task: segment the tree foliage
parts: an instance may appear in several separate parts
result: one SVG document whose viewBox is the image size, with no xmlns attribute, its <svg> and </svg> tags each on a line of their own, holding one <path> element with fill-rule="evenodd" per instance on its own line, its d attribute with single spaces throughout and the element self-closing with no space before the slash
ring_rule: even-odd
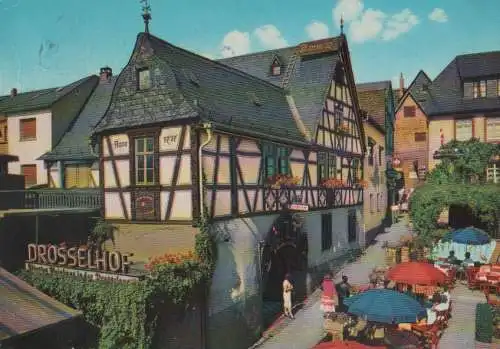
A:
<svg viewBox="0 0 500 349">
<path fill-rule="evenodd" d="M 438 218 L 443 210 L 453 205 L 468 205 L 477 219 L 486 227 L 488 232 L 493 235 L 497 232 L 500 212 L 500 186 L 495 184 L 470 184 L 450 183 L 446 184 L 434 183 L 427 183 L 416 189 L 410 197 L 410 214 L 414 228 L 418 234 L 420 240 L 424 242 L 428 246 L 432 245 L 445 231 L 438 226 Z"/>
<path fill-rule="evenodd" d="M 427 175 L 427 182 L 440 184 L 449 183 L 484 183 L 486 180 L 486 169 L 492 156 L 500 153 L 500 144 L 485 143 L 475 138 L 465 141 L 459 141 L 453 140 L 441 146 L 438 152 L 442 155 L 440 163 Z"/>
</svg>

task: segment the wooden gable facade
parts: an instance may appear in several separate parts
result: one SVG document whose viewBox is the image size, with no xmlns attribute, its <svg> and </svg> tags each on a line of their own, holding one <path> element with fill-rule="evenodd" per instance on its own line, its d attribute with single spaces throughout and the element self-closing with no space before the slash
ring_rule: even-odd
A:
<svg viewBox="0 0 500 349">
<path fill-rule="evenodd" d="M 343 49 L 337 52 L 339 58 L 324 89 L 319 115 L 300 115 L 294 103 L 293 93 L 245 73 L 180 49 L 148 34 L 140 34 L 130 61 L 118 77 L 109 108 L 95 130 L 100 147 L 100 183 L 103 188 L 104 218 L 129 221 L 193 223 L 205 206 L 212 218 L 219 219 L 276 213 L 294 205 L 300 209 L 319 210 L 362 205 L 363 194 L 358 182 L 362 177 L 363 138 L 350 62 Z M 302 118 L 317 119 L 310 129 L 306 130 Z M 202 161 L 200 173 L 199 153 Z"/>
<path fill-rule="evenodd" d="M 336 47 L 337 62 L 329 73 L 331 77 L 324 87 L 325 94 L 320 97 L 319 115 L 300 114 L 295 102 L 293 88 L 289 89 L 287 98 L 299 128 L 310 143 L 305 146 L 295 146 L 285 142 L 268 142 L 264 139 L 253 139 L 231 135 L 216 135 L 204 150 L 203 164 L 207 174 L 207 191 L 210 214 L 216 218 L 275 213 L 293 205 L 304 205 L 310 211 L 363 205 L 363 190 L 360 183 L 363 177 L 363 165 L 364 147 L 363 130 L 347 45 L 344 37 L 297 45 L 280 81 L 276 81 L 276 74 L 269 74 L 269 81 L 282 86 L 293 83 L 294 66 L 304 56 L 311 60 L 311 52 L 307 49 L 312 47 L 319 56 L 325 54 L 325 47 Z M 242 64 L 233 64 L 230 59 L 222 62 L 249 73 Z M 271 69 L 276 63 L 276 59 L 281 55 L 278 51 L 271 60 Z M 314 119 L 309 128 L 303 124 L 306 119 Z"/>
</svg>

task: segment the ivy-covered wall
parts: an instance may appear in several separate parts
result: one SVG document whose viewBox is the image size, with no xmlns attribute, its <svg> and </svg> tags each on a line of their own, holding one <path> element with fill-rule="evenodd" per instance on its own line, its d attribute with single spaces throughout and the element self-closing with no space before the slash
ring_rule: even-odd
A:
<svg viewBox="0 0 500 349">
<path fill-rule="evenodd" d="M 204 309 L 204 301 L 209 289 L 216 259 L 216 253 L 208 222 L 205 218 L 200 225 L 196 240 L 194 253 L 174 256 L 167 255 L 160 259 L 151 260 L 147 268 L 152 272 L 144 280 L 133 282 L 98 280 L 57 272 L 48 273 L 42 270 L 21 271 L 20 276 L 35 287 L 65 304 L 82 311 L 89 328 L 96 329 L 95 336 L 89 330 L 85 348 L 94 349 L 114 349 L 189 348 L 183 338 L 177 339 L 164 329 L 170 321 L 185 322 L 186 317 L 196 313 L 196 308 Z M 193 316 L 192 321 L 199 321 L 201 333 L 203 324 L 201 314 Z M 188 333 L 190 341 L 197 333 Z M 197 349 L 196 343 L 192 342 L 191 347 Z"/>
</svg>

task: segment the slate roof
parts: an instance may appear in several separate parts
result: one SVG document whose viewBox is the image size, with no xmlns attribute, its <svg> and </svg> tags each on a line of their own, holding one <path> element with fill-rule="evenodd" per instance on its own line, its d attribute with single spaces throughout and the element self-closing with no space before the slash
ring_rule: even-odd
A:
<svg viewBox="0 0 500 349">
<path fill-rule="evenodd" d="M 51 298 L 4 269 L 0 268 L 0 310 L 0 343 L 14 337 L 27 334 L 46 327 L 71 319 L 82 316 L 81 312 L 73 309 Z"/>
<path fill-rule="evenodd" d="M 99 132 L 110 129 L 134 127 L 150 123 L 166 122 L 178 119 L 194 118 L 199 116 L 214 123 L 251 132 L 258 132 L 270 136 L 279 137 L 289 140 L 305 142 L 304 136 L 299 132 L 287 101 L 285 91 L 281 88 L 242 72 L 175 46 L 150 34 L 139 33 L 134 53 L 143 40 L 149 41 L 155 56 L 167 64 L 169 68 L 168 82 L 172 88 L 172 96 L 162 105 L 167 108 L 160 113 L 153 111 L 147 115 L 137 114 L 124 118 L 123 114 L 115 111 L 111 106 L 94 131 Z M 112 98 L 126 81 L 122 76 L 124 69 L 118 78 Z M 253 96 L 257 96 L 258 106 L 253 101 Z M 192 82 L 191 77 L 195 77 L 196 84 Z M 272 129 L 272 134 L 268 131 Z"/>
<path fill-rule="evenodd" d="M 430 86 L 428 95 L 423 105 L 428 116 L 447 114 L 461 113 L 484 112 L 500 110 L 500 98 L 463 99 L 463 81 L 482 78 L 486 79 L 500 76 L 500 51 L 495 51 L 461 55 L 455 57 L 434 80 Z"/>
<path fill-rule="evenodd" d="M 421 103 L 424 103 L 428 96 L 427 92 L 424 89 L 424 85 L 427 85 L 427 89 L 429 89 L 432 81 L 424 71 L 420 70 L 416 76 L 407 89 L 397 105 L 396 112 L 402 105 L 402 103 L 406 97 L 406 96 L 411 95 L 414 100 L 420 107 L 423 110 Z"/>
<path fill-rule="evenodd" d="M 323 54 L 307 56 L 297 56 L 296 62 L 288 82 L 287 87 L 294 100 L 304 125 L 311 131 L 311 134 L 315 134 L 315 129 L 318 124 L 331 81 L 333 77 L 336 65 L 339 60 L 339 51 L 343 38 L 340 36 L 309 43 L 318 43 L 327 41 L 331 41 L 338 50 Z M 300 44 L 298 46 L 272 50 L 228 58 L 218 60 L 222 63 L 279 86 L 284 75 L 288 74 L 287 69 L 290 69 L 289 63 Z M 282 64 L 282 73 L 279 77 L 271 75 L 270 66 L 276 56 Z"/>
<path fill-rule="evenodd" d="M 358 84 L 356 86 L 360 108 L 367 112 L 368 116 L 380 127 L 385 130 L 386 108 L 386 100 L 388 91 L 391 87 L 391 81 L 381 81 L 379 82 L 374 82 Z"/>
<path fill-rule="evenodd" d="M 117 78 L 115 75 L 105 82 L 100 81 L 97 85 L 80 113 L 75 120 L 69 131 L 65 133 L 60 142 L 51 151 L 44 154 L 38 159 L 45 160 L 52 160 L 56 161 L 67 160 L 93 160 L 98 159 L 98 155 L 91 151 L 89 140 L 92 134 L 94 127 L 98 123 L 105 113 L 110 103 L 112 94 Z"/>
<path fill-rule="evenodd" d="M 26 92 L 22 93 L 18 93 L 15 97 L 7 96 L 0 97 L 0 113 L 9 114 L 38 110 L 50 108 L 53 104 L 85 82 L 96 76 L 89 76 L 69 84 L 65 86 L 57 88 L 51 88 Z"/>
</svg>

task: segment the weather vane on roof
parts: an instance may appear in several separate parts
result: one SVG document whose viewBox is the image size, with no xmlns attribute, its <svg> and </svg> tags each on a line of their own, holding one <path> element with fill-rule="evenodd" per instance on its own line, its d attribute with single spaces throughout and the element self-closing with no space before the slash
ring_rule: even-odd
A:
<svg viewBox="0 0 500 349">
<path fill-rule="evenodd" d="M 152 19 L 151 14 L 151 8 L 149 4 L 148 0 L 140 0 L 140 2 L 142 5 L 142 12 L 143 10 L 142 16 L 144 20 L 145 26 L 145 32 L 148 33 L 149 33 L 149 21 Z"/>
<path fill-rule="evenodd" d="M 340 20 L 340 34 L 342 35 L 344 34 L 343 29 L 344 31 L 344 22 L 343 15 L 342 13 Z"/>
</svg>

